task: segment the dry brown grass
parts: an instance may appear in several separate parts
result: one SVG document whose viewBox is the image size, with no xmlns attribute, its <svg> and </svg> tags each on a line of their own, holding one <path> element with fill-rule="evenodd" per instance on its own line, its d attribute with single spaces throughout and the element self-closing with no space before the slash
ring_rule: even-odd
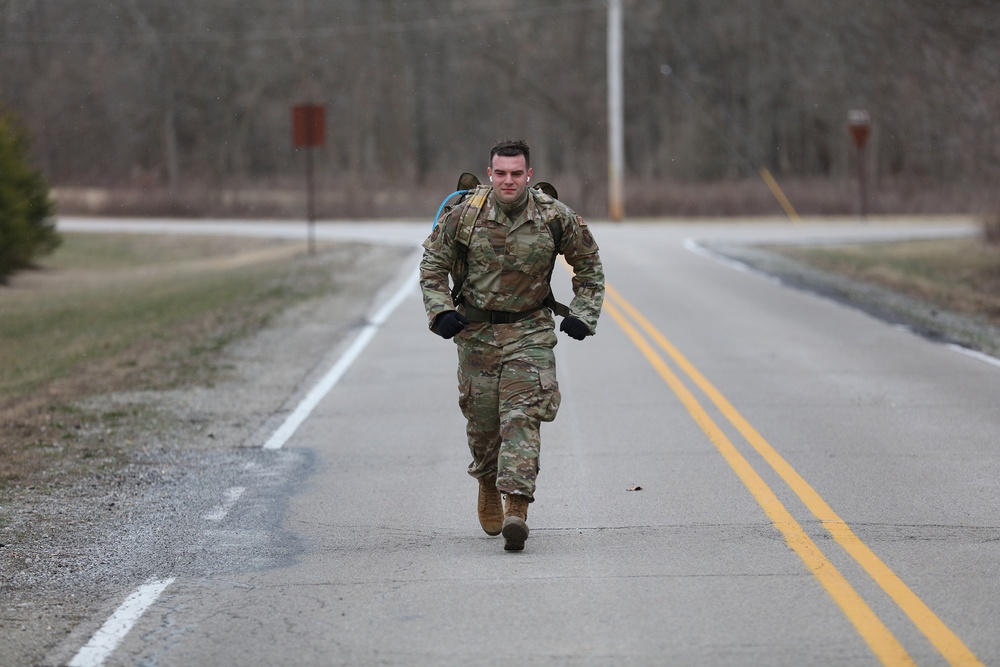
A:
<svg viewBox="0 0 1000 667">
<path fill-rule="evenodd" d="M 283 177 L 267 180 L 209 185 L 200 182 L 183 185 L 172 191 L 155 187 L 56 188 L 55 195 L 61 215 L 103 215 L 304 219 L 307 211 L 304 178 Z M 761 177 L 755 175 L 745 178 L 707 182 L 676 181 L 651 178 L 632 178 L 625 184 L 626 214 L 630 217 L 667 217 L 784 215 L 783 209 Z M 423 183 L 397 182 L 358 182 L 317 179 L 314 210 L 318 219 L 431 218 L 443 198 L 455 189 L 458 173 L 431 175 Z M 976 214 L 991 208 L 993 184 L 943 183 L 928 181 L 884 179 L 870 186 L 869 214 Z M 858 212 L 857 183 L 851 179 L 776 177 L 780 187 L 799 215 L 854 215 Z M 595 220 L 607 217 L 607 184 L 603 176 L 586 173 L 544 175 L 536 168 L 536 177 L 553 182 L 564 202 L 586 217 Z"/>
<path fill-rule="evenodd" d="M 52 189 L 60 215 L 73 215 L 202 218 L 209 217 L 260 219 L 306 219 L 308 210 L 305 182 L 282 179 L 271 182 L 241 183 L 212 187 L 197 183 L 183 186 L 172 191 L 156 187 L 62 187 Z M 415 186 L 407 187 L 391 184 L 381 189 L 371 189 L 358 184 L 338 184 L 335 188 L 318 183 L 314 196 L 314 211 L 317 219 L 361 219 L 395 217 L 426 217 L 429 221 L 441 199 L 452 191 L 447 183 L 442 182 L 442 188 L 429 190 Z"/>
<path fill-rule="evenodd" d="M 977 238 L 932 240 L 817 247 L 785 247 L 772 249 L 821 269 L 880 286 L 929 302 L 942 309 L 967 315 L 982 316 L 1000 328 L 1000 247 L 988 244 Z"/>
</svg>

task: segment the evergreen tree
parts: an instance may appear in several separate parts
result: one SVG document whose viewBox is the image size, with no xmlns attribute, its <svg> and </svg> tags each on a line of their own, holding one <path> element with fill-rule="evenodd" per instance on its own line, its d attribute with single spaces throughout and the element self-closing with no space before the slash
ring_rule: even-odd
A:
<svg viewBox="0 0 1000 667">
<path fill-rule="evenodd" d="M 19 270 L 30 267 L 35 257 L 51 253 L 61 243 L 53 221 L 54 205 L 49 196 L 48 185 L 40 173 L 31 167 L 27 158 L 28 144 L 27 133 L 19 121 L 12 113 L 0 108 L 0 284 L 10 275 Z"/>
</svg>

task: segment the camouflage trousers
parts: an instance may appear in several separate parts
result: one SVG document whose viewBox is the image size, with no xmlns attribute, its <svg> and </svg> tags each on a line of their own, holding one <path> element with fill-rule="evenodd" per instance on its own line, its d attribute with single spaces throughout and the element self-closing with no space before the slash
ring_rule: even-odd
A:
<svg viewBox="0 0 1000 667">
<path fill-rule="evenodd" d="M 467 422 L 468 443 L 473 459 L 468 473 L 477 478 L 497 472 L 497 489 L 502 493 L 518 494 L 533 500 L 539 464 L 541 422 L 554 420 L 561 398 L 556 377 L 554 347 L 556 338 L 553 330 L 535 332 L 503 346 L 490 345 L 475 340 L 457 339 L 459 360 L 458 377 L 460 394 L 459 403 Z"/>
</svg>

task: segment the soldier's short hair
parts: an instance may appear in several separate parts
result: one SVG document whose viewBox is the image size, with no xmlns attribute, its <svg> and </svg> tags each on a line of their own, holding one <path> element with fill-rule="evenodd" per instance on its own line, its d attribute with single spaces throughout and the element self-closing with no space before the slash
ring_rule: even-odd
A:
<svg viewBox="0 0 1000 667">
<path fill-rule="evenodd" d="M 514 157 L 519 155 L 523 155 L 525 159 L 525 166 L 530 168 L 530 150 L 528 144 L 523 140 L 512 140 L 506 139 L 496 143 L 491 149 L 489 159 L 489 164 L 492 165 L 492 160 L 494 156 L 499 155 L 505 157 Z"/>
</svg>

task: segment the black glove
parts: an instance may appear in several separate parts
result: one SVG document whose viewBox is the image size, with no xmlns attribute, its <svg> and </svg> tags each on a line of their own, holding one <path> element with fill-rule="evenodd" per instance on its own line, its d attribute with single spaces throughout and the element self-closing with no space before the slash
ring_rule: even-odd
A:
<svg viewBox="0 0 1000 667">
<path fill-rule="evenodd" d="M 456 311 L 447 311 L 438 315 L 435 320 L 434 332 L 446 339 L 450 339 L 463 330 L 469 321 L 465 316 Z"/>
<path fill-rule="evenodd" d="M 581 341 L 591 333 L 587 326 L 580 320 L 572 316 L 568 316 L 561 321 L 560 330 L 564 332 L 572 338 Z"/>
</svg>

